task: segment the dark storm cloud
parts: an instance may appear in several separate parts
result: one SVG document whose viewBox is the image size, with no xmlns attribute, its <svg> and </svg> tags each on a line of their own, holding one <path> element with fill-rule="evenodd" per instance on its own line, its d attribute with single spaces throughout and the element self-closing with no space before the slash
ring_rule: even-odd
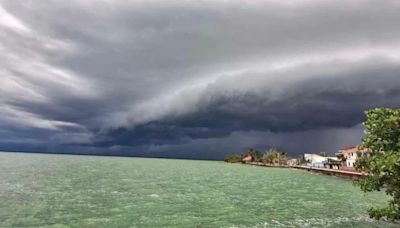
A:
<svg viewBox="0 0 400 228">
<path fill-rule="evenodd" d="M 282 84 L 278 90 L 272 86 L 265 88 L 254 87 L 255 91 L 234 91 L 234 87 L 230 92 L 218 90 L 223 86 L 215 85 L 210 85 L 202 91 L 196 106 L 196 111 L 178 115 L 176 111 L 171 111 L 157 121 L 136 126 L 132 129 L 120 129 L 110 132 L 118 144 L 126 145 L 149 144 L 166 144 L 183 143 L 198 138 L 227 137 L 231 132 L 251 130 L 279 132 L 294 132 L 332 128 L 351 128 L 364 120 L 364 110 L 382 106 L 395 108 L 399 106 L 400 96 L 400 79 L 399 75 L 400 67 L 396 65 L 379 63 L 369 60 L 370 64 L 358 64 L 350 70 L 337 74 L 333 77 L 328 75 L 321 75 L 286 86 Z M 180 96 L 177 100 L 181 102 L 186 98 Z"/>
<path fill-rule="evenodd" d="M 341 138 L 343 144 L 359 142 L 360 135 L 353 130 L 363 121 L 363 110 L 377 106 L 398 107 L 400 100 L 400 31 L 398 27 L 400 4 L 395 1 L 382 2 L 359 0 L 340 4 L 335 1 L 275 1 L 253 2 L 235 1 L 122 1 L 0 1 L 0 123 L 3 148 L 30 148 L 52 151 L 89 151 L 93 153 L 105 153 L 150 156 L 172 156 L 198 158 L 220 158 L 223 153 L 257 145 L 262 148 L 280 147 L 289 151 L 326 148 L 333 150 L 342 145 L 338 141 L 321 140 L 321 144 L 307 144 L 307 136 L 333 135 L 340 131 L 343 135 L 353 134 L 352 141 Z M 294 135 L 293 145 L 285 145 L 281 142 Z M 239 138 L 247 139 L 238 144 Z"/>
</svg>

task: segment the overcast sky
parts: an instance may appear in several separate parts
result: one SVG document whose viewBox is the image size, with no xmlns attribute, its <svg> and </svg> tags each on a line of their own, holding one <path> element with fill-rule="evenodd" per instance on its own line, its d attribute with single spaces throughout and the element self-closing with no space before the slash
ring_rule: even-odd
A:
<svg viewBox="0 0 400 228">
<path fill-rule="evenodd" d="M 272 147 L 287 151 L 291 155 L 324 151 L 333 153 L 340 148 L 360 143 L 363 133 L 364 110 L 376 107 L 400 107 L 400 1 L 355 0 L 346 2 L 313 0 L 285 1 L 278 0 L 262 1 L 234 0 L 173 1 L 146 1 L 78 0 L 58 1 L 0 0 L 0 150 L 58 152 L 211 159 L 221 159 L 226 153 L 241 152 L 251 147 L 263 150 Z"/>
</svg>

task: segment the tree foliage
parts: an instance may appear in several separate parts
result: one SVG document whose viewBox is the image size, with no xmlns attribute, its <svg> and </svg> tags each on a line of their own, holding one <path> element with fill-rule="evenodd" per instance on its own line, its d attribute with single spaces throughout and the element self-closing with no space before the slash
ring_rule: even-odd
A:
<svg viewBox="0 0 400 228">
<path fill-rule="evenodd" d="M 329 156 L 327 152 L 321 151 L 323 152 L 319 152 L 318 155 L 325 157 L 328 157 Z"/>
<path fill-rule="evenodd" d="M 257 162 L 261 162 L 263 155 L 263 153 L 259 151 L 252 148 L 250 148 L 244 155 L 244 156 L 249 155 L 251 155 L 253 160 L 251 161 Z"/>
<path fill-rule="evenodd" d="M 233 163 L 237 163 L 242 162 L 242 156 L 239 154 L 229 154 L 225 156 L 224 159 L 225 162 Z"/>
<path fill-rule="evenodd" d="M 367 119 L 364 123 L 365 129 L 365 136 L 363 140 L 362 147 L 367 149 L 369 156 L 364 156 L 357 160 L 356 164 L 356 168 L 361 171 L 368 171 L 369 175 L 359 182 L 361 189 L 367 192 L 372 191 L 379 191 L 383 190 L 392 198 L 387 206 L 383 208 L 370 208 L 369 211 L 370 216 L 377 219 L 385 218 L 395 220 L 400 219 L 400 109 L 377 108 L 366 112 Z"/>
<path fill-rule="evenodd" d="M 243 158 L 249 155 L 251 155 L 252 159 L 252 162 L 262 162 L 266 164 L 273 165 L 286 165 L 288 159 L 288 155 L 284 152 L 280 152 L 275 149 L 270 149 L 265 152 L 261 152 L 252 148 L 249 149 L 249 150 L 242 154 L 229 154 L 225 156 L 224 161 L 227 162 L 233 163 L 238 162 L 242 162 Z"/>
<path fill-rule="evenodd" d="M 299 165 L 303 165 L 309 162 L 305 157 L 306 156 L 302 155 L 296 158 L 298 166 Z"/>
<path fill-rule="evenodd" d="M 262 158 L 262 162 L 271 165 L 286 165 L 288 158 L 287 154 L 283 152 L 280 152 L 274 149 L 269 149 L 271 150 L 266 151 L 263 156 Z"/>
</svg>

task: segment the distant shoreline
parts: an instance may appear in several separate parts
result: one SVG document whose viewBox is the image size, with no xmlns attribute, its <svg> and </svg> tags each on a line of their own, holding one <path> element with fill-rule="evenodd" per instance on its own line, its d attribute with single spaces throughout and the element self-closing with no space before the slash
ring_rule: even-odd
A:
<svg viewBox="0 0 400 228">
<path fill-rule="evenodd" d="M 254 166 L 272 168 L 289 168 L 301 170 L 328 175 L 339 177 L 345 179 L 349 179 L 356 180 L 362 178 L 368 174 L 363 173 L 347 171 L 321 168 L 316 168 L 304 166 L 298 166 L 276 165 L 270 165 L 258 162 L 248 162 L 246 163 L 230 163 L 233 164 L 237 164 Z M 60 155 L 83 156 L 94 156 L 101 157 L 134 158 L 157 159 L 178 160 L 201 161 L 222 161 L 220 160 L 213 160 L 197 159 L 181 158 L 159 157 L 130 156 L 126 155 L 112 155 L 102 154 L 72 153 L 64 153 L 42 152 L 20 151 L 6 151 L 0 150 L 0 153 L 8 153 L 31 154 L 35 154 L 56 155 Z"/>
<path fill-rule="evenodd" d="M 0 150 L 0 153 L 18 153 L 35 154 L 39 154 L 58 155 L 67 155 L 86 156 L 90 156 L 109 157 L 117 157 L 136 158 L 140 158 L 159 159 L 182 160 L 206 161 L 224 161 L 221 159 L 222 160 L 214 159 L 204 159 L 186 158 L 182 158 L 178 157 L 174 158 L 170 157 L 162 157 L 138 156 L 118 154 L 112 154 L 114 155 L 106 154 L 100 154 L 80 153 L 58 152 L 46 152 L 26 151 L 8 151 Z"/>
</svg>

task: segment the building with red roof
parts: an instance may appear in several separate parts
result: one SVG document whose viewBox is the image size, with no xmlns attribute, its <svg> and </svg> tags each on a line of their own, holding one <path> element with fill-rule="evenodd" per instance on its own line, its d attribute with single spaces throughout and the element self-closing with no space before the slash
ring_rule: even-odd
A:
<svg viewBox="0 0 400 228">
<path fill-rule="evenodd" d="M 251 155 L 247 155 L 241 160 L 244 162 L 251 162 L 253 159 Z"/>
<path fill-rule="evenodd" d="M 359 154 L 362 156 L 366 156 L 367 154 L 367 150 L 366 149 L 361 147 L 362 146 L 349 146 L 338 151 L 338 152 L 336 155 L 342 159 L 344 163 L 344 167 L 347 167 L 347 169 L 354 170 L 355 168 L 355 163 L 359 156 Z"/>
</svg>

